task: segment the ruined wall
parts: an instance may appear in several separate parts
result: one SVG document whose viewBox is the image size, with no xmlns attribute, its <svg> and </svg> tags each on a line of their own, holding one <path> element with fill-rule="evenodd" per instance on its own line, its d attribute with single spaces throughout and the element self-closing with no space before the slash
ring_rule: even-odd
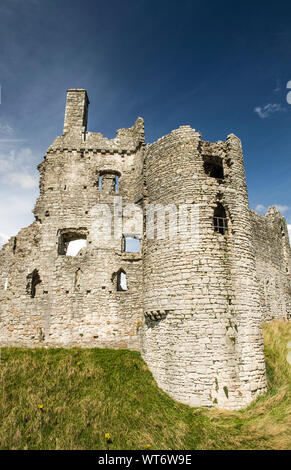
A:
<svg viewBox="0 0 291 470">
<path fill-rule="evenodd" d="M 144 140 L 143 122 L 140 118 L 132 128 L 119 130 L 115 139 L 106 139 L 100 134 L 86 132 L 88 99 L 85 90 L 69 90 L 65 118 L 64 135 L 57 138 L 48 150 L 43 162 L 39 165 L 40 175 L 40 194 L 34 210 L 36 221 L 32 226 L 23 230 L 4 247 L 0 254 L 1 273 L 0 284 L 1 344 L 67 346 L 74 345 L 139 349 L 139 327 L 142 316 L 142 264 L 141 255 L 137 253 L 124 253 L 121 239 L 100 240 L 97 210 L 100 204 L 107 204 L 113 214 L 113 201 L 116 196 L 122 196 L 124 203 L 134 202 L 139 195 L 136 183 L 141 166 Z M 76 257 L 62 255 L 61 250 L 66 241 L 80 237 L 86 238 L 86 245 Z M 121 269 L 126 273 L 128 291 L 117 291 L 117 274 Z M 35 269 L 41 281 L 36 286 L 35 296 L 31 298 L 31 284 Z M 114 187 L 115 175 L 119 175 L 118 190 Z M 98 181 L 102 174 L 102 190 Z"/>
<path fill-rule="evenodd" d="M 291 319 L 291 253 L 287 227 L 285 219 L 275 207 L 271 207 L 265 216 L 257 214 L 253 210 L 251 213 L 253 232 L 253 241 L 256 257 L 256 270 L 259 283 L 260 301 L 263 321 L 269 321 L 273 319 L 283 318 L 287 319 Z"/>
<path fill-rule="evenodd" d="M 63 135 L 56 138 L 40 165 L 40 195 L 34 208 L 35 222 L 10 239 L 0 252 L 0 345 L 31 346 L 67 346 L 129 348 L 140 350 L 160 387 L 176 399 L 193 406 L 216 406 L 233 409 L 242 408 L 266 388 L 261 322 L 275 317 L 290 318 L 290 247 L 285 219 L 272 208 L 264 218 L 249 209 L 241 141 L 231 133 L 224 142 L 209 143 L 202 140 L 200 134 L 188 126 L 182 126 L 156 142 L 145 147 L 143 119 L 139 118 L 131 128 L 118 130 L 115 138 L 110 140 L 101 134 L 86 131 L 89 100 L 85 90 L 68 90 Z M 197 224 L 195 234 L 188 232 L 190 224 L 184 224 L 176 234 L 172 232 L 172 209 L 183 205 L 194 209 Z M 159 222 L 154 216 L 151 223 L 142 224 L 139 233 L 132 217 L 133 209 L 142 221 L 153 205 L 165 211 L 165 234 L 148 236 L 147 228 L 159 230 Z M 139 253 L 128 253 L 124 248 L 124 236 L 143 238 Z M 68 243 L 80 238 L 85 245 L 75 257 L 66 255 Z M 113 219 L 116 214 L 122 215 L 122 231 Z M 121 274 L 126 276 L 128 290 L 121 288 Z M 109 226 L 111 230 L 100 238 L 101 231 Z"/>
</svg>

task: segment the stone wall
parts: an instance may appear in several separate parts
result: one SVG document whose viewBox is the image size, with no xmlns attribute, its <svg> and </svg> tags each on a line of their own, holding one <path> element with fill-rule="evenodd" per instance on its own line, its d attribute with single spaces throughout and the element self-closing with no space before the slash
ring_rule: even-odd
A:
<svg viewBox="0 0 291 470">
<path fill-rule="evenodd" d="M 75 346 L 94 347 L 129 348 L 141 351 L 159 386 L 176 399 L 193 406 L 218 406 L 232 409 L 241 408 L 266 389 L 261 322 L 275 317 L 290 318 L 290 247 L 285 219 L 273 208 L 263 218 L 249 209 L 241 141 L 231 133 L 224 142 L 211 143 L 203 141 L 200 134 L 188 126 L 182 126 L 156 142 L 145 146 L 143 119 L 139 118 L 131 128 L 118 130 L 115 139 L 107 139 L 101 133 L 87 132 L 87 123 L 89 100 L 85 89 L 68 90 L 63 135 L 56 138 L 40 165 L 40 195 L 34 208 L 35 222 L 10 239 L 0 252 L 0 345 L 67 347 Z M 138 233 L 132 213 L 142 220 L 153 205 L 165 209 L 166 234 L 172 226 L 172 209 L 182 206 L 194 207 L 199 237 L 188 234 L 186 224 L 175 237 L 147 236 L 148 224 L 142 224 Z M 139 253 L 125 252 L 124 237 L 133 235 L 142 239 Z M 68 244 L 78 239 L 85 245 L 76 256 L 66 256 Z M 112 215 L 121 214 L 124 206 L 122 226 L 113 221 Z M 120 278 L 126 274 L 127 289 L 122 287 Z M 100 238 L 100 232 L 109 226 L 111 230 Z M 152 228 L 159 229 L 154 216 Z"/>
<path fill-rule="evenodd" d="M 264 216 L 251 211 L 253 240 L 256 258 L 256 270 L 259 283 L 260 303 L 262 310 L 263 321 L 269 321 L 273 319 L 283 318 L 290 319 L 291 315 L 291 254 L 287 227 L 285 219 L 275 207 L 270 207 L 266 215 Z"/>
</svg>

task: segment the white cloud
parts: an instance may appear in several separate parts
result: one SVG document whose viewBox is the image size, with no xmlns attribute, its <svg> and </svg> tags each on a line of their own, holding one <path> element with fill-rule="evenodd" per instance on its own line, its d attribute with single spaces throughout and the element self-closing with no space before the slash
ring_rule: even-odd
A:
<svg viewBox="0 0 291 470">
<path fill-rule="evenodd" d="M 0 138 L 0 143 L 13 143 L 24 142 L 28 139 L 24 139 L 10 138 Z"/>
<path fill-rule="evenodd" d="M 10 126 L 8 124 L 4 124 L 0 123 L 0 135 L 11 136 L 14 134 L 14 129 Z"/>
<path fill-rule="evenodd" d="M 15 173 L 17 172 L 9 174 L 10 178 L 9 183 L 17 185 L 24 189 L 30 189 L 35 187 L 38 185 L 38 181 L 36 177 L 26 173 Z"/>
<path fill-rule="evenodd" d="M 258 116 L 262 119 L 264 119 L 277 112 L 279 112 L 286 111 L 286 110 L 281 104 L 273 103 L 269 103 L 264 106 L 258 106 L 254 108 L 254 112 L 258 114 Z"/>
<path fill-rule="evenodd" d="M 291 224 L 288 224 L 287 227 L 288 227 L 289 239 L 291 243 Z"/>
<path fill-rule="evenodd" d="M 255 211 L 259 212 L 257 213 L 265 214 L 267 211 L 267 207 L 261 204 L 259 204 L 255 207 Z"/>
<path fill-rule="evenodd" d="M 0 155 L 0 181 L 5 184 L 13 185 L 25 189 L 29 189 L 34 188 L 38 186 L 38 179 L 36 175 L 32 175 L 29 167 L 29 163 L 33 160 L 33 156 L 32 152 L 30 148 L 22 148 L 18 151 L 10 150 L 7 155 L 2 153 Z"/>
<path fill-rule="evenodd" d="M 275 204 L 275 206 L 282 214 L 289 210 L 291 208 L 287 205 L 285 205 Z"/>
<path fill-rule="evenodd" d="M 36 189 L 31 190 L 20 190 L 16 193 L 12 190 L 5 193 L 0 193 L 0 245 L 10 237 L 17 234 L 20 229 L 29 225 L 33 222 L 34 218 L 32 211 L 37 195 Z"/>
<path fill-rule="evenodd" d="M 35 163 L 37 159 L 30 148 L 22 147 L 17 148 L 15 147 L 11 148 L 1 144 L 0 151 L 0 245 L 4 243 L 8 237 L 16 235 L 21 228 L 27 226 L 34 221 L 32 210 L 38 195 L 38 174 L 35 168 Z"/>
<path fill-rule="evenodd" d="M 5 234 L 1 232 L 0 233 L 0 247 L 6 243 L 7 242 L 9 237 Z"/>
<path fill-rule="evenodd" d="M 287 205 L 277 204 L 273 204 L 278 210 L 279 211 L 283 214 L 291 209 L 291 207 Z M 266 214 L 268 207 L 267 207 L 262 204 L 257 204 L 255 208 L 255 211 L 262 214 Z"/>
</svg>

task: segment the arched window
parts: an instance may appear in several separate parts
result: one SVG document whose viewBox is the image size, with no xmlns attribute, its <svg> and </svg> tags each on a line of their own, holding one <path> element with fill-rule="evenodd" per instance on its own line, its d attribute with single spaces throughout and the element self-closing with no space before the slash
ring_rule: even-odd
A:
<svg viewBox="0 0 291 470">
<path fill-rule="evenodd" d="M 122 269 L 121 268 L 118 272 L 114 273 L 112 277 L 112 281 L 116 286 L 116 291 L 120 292 L 124 292 L 128 290 L 126 272 Z"/>
<path fill-rule="evenodd" d="M 224 234 L 227 232 L 228 228 L 228 222 L 225 209 L 221 203 L 218 203 L 218 204 L 214 211 L 213 224 L 214 222 L 214 230 L 219 233 Z"/>
<path fill-rule="evenodd" d="M 41 280 L 37 269 L 34 269 L 31 273 L 27 275 L 27 281 L 26 290 L 32 299 L 33 298 L 36 296 L 36 286 L 42 282 Z"/>
</svg>

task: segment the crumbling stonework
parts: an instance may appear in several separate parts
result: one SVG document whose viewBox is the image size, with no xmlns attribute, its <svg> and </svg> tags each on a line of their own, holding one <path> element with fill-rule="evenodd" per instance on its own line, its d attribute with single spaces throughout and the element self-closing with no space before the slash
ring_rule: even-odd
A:
<svg viewBox="0 0 291 470">
<path fill-rule="evenodd" d="M 188 126 L 183 126 L 152 144 L 145 145 L 143 120 L 139 117 L 131 129 L 120 129 L 112 141 L 97 133 L 87 132 L 88 99 L 86 90 L 68 90 L 63 135 L 53 142 L 40 166 L 40 195 L 34 208 L 35 222 L 10 239 L 0 253 L 0 345 L 63 347 L 73 346 L 127 348 L 140 350 L 160 387 L 176 399 L 193 406 L 218 406 L 232 409 L 241 408 L 266 389 L 265 369 L 261 325 L 262 321 L 280 317 L 288 319 L 291 315 L 290 246 L 285 220 L 275 208 L 270 208 L 266 216 L 260 216 L 249 209 L 241 141 L 231 133 L 225 142 L 203 142 L 200 134 Z M 123 212 L 123 232 L 120 237 L 100 237 L 101 207 L 109 207 L 108 219 L 122 209 L 116 204 L 117 196 L 122 197 L 122 205 L 133 204 L 144 214 L 153 203 L 169 209 L 176 205 L 195 205 L 199 210 L 199 240 L 195 243 L 182 230 L 176 238 L 148 237 L 146 233 L 136 233 L 130 224 L 132 214 Z M 140 252 L 126 252 L 125 236 L 135 236 L 141 240 Z M 75 240 L 83 240 L 83 247 L 76 256 L 67 256 L 68 245 Z M 165 213 L 166 232 L 170 224 L 170 217 Z"/>
<path fill-rule="evenodd" d="M 291 265 L 290 248 L 286 220 L 275 207 L 270 207 L 265 216 L 260 215 L 253 211 L 251 211 L 252 224 L 253 228 L 253 241 L 255 253 L 257 278 L 259 282 L 260 304 L 262 311 L 262 318 L 266 321 L 283 317 L 284 318 L 291 319 Z"/>
</svg>

